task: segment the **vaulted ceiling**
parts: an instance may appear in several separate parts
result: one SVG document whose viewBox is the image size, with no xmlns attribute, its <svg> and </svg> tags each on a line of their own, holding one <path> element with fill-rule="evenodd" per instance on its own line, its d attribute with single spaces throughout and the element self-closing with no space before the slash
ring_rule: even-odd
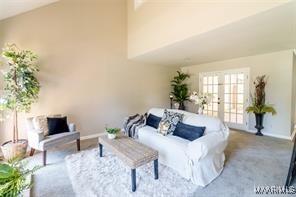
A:
<svg viewBox="0 0 296 197">
<path fill-rule="evenodd" d="M 23 13 L 46 5 L 55 2 L 59 0 L 0 0 L 0 20 L 7 18 Z"/>
</svg>

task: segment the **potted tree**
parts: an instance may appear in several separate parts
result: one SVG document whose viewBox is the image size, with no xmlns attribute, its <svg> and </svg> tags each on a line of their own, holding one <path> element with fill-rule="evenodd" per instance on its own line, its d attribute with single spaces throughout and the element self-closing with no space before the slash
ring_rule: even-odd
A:
<svg viewBox="0 0 296 197">
<path fill-rule="evenodd" d="M 256 135 L 261 136 L 263 135 L 261 131 L 264 127 L 263 126 L 263 122 L 264 116 L 266 113 L 270 113 L 273 115 L 277 114 L 276 113 L 276 111 L 272 106 L 265 103 L 265 88 L 267 83 L 267 79 L 265 75 L 261 76 L 258 76 L 254 82 L 255 91 L 253 97 L 251 94 L 252 100 L 252 104 L 248 107 L 246 109 L 247 113 L 251 113 L 251 112 L 255 114 L 256 122 L 255 129 L 256 127 L 257 131 Z"/>
<path fill-rule="evenodd" d="M 177 71 L 177 75 L 175 76 L 171 82 L 172 89 L 173 89 L 171 93 L 172 94 L 174 98 L 172 99 L 176 102 L 179 103 L 179 109 L 181 110 L 185 110 L 185 106 L 184 102 L 189 100 L 190 95 L 189 94 L 189 90 L 188 85 L 184 82 L 190 77 L 188 74 Z"/>
<path fill-rule="evenodd" d="M 11 141 L 8 141 L 2 144 L 1 147 L 4 157 L 4 158 L 8 160 L 17 157 L 21 158 L 25 156 L 26 151 L 28 142 L 24 139 L 19 139 L 18 124 L 18 112 L 27 112 L 30 110 L 31 104 L 37 100 L 39 92 L 40 86 L 39 82 L 35 76 L 35 73 L 39 71 L 38 66 L 36 63 L 37 57 L 32 51 L 26 50 L 21 50 L 14 44 L 7 44 L 3 50 L 2 55 L 8 68 L 4 73 L 4 94 L 1 100 L 0 105 L 0 109 L 8 111 L 13 114 L 13 125 L 12 134 L 13 136 Z"/>
</svg>

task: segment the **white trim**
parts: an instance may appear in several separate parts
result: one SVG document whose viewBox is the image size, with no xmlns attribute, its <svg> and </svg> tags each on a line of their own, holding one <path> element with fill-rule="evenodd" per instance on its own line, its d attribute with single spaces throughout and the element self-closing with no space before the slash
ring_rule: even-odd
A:
<svg viewBox="0 0 296 197">
<path fill-rule="evenodd" d="M 293 141 L 296 135 L 296 126 L 295 124 L 294 129 L 291 135 L 291 140 Z"/>
<path fill-rule="evenodd" d="M 83 136 L 80 137 L 80 140 L 85 140 L 95 138 L 97 138 L 101 136 L 105 135 L 105 133 L 97 133 L 95 134 L 94 134 Z"/>
<path fill-rule="evenodd" d="M 291 140 L 291 136 L 282 135 L 270 133 L 268 132 L 263 132 L 262 130 L 262 134 L 266 136 L 278 138 L 289 140 Z M 250 133 L 256 133 L 257 131 L 249 129 L 247 130 L 243 130 Z"/>
</svg>

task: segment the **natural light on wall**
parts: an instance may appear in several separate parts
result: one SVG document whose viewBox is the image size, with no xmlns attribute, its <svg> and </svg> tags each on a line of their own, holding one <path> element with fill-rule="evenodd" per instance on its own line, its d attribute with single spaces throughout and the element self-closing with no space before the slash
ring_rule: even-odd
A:
<svg viewBox="0 0 296 197">
<path fill-rule="evenodd" d="M 144 4 L 147 0 L 134 0 L 134 9 L 136 10 Z"/>
</svg>

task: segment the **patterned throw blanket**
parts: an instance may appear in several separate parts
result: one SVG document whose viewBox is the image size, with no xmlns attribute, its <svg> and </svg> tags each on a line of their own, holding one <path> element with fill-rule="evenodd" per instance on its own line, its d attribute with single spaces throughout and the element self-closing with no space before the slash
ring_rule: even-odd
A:
<svg viewBox="0 0 296 197">
<path fill-rule="evenodd" d="M 141 115 L 137 114 L 132 116 L 127 117 L 124 121 L 123 127 L 124 129 L 124 134 L 127 136 L 134 138 L 138 138 L 138 129 L 139 129 L 144 126 L 145 126 L 146 123 L 147 113 L 143 114 L 145 115 Z"/>
</svg>

